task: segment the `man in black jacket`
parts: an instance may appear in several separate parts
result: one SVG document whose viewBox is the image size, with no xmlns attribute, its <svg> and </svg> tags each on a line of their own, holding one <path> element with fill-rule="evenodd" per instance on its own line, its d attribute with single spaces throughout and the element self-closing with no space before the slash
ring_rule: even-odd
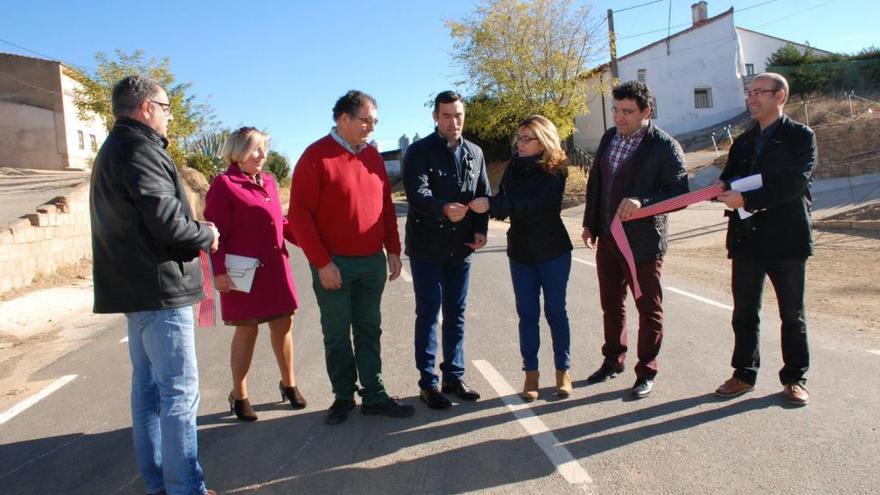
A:
<svg viewBox="0 0 880 495">
<path fill-rule="evenodd" d="M 765 277 L 769 277 L 775 289 L 781 320 L 783 367 L 779 373 L 785 397 L 794 405 L 807 405 L 809 395 L 804 385 L 809 363 L 804 297 L 806 258 L 812 254 L 811 224 L 809 207 L 811 203 L 810 186 L 817 159 L 816 140 L 812 130 L 782 114 L 789 92 L 788 83 L 780 74 L 763 72 L 753 79 L 748 92 L 747 105 L 756 124 L 736 139 L 730 149 L 727 164 L 719 179 L 725 181 L 755 174 L 761 174 L 762 187 L 748 192 L 727 191 L 718 197 L 731 209 L 741 208 L 753 215 L 744 218 L 735 211 L 725 212 L 729 218 L 726 246 L 732 263 L 732 291 L 734 302 L 732 322 L 736 342 L 731 363 L 734 374 L 715 391 L 717 396 L 734 397 L 752 390 L 756 381 L 760 360 L 758 344 L 759 316 Z"/>
<path fill-rule="evenodd" d="M 118 82 L 113 88 L 112 105 L 116 123 L 97 155 L 92 176 L 90 198 L 95 302 L 95 313 L 124 313 L 128 321 L 129 350 L 133 369 L 131 398 L 134 448 L 147 493 L 196 494 L 215 493 L 205 488 L 203 472 L 197 458 L 196 416 L 199 399 L 192 305 L 203 297 L 202 279 L 198 253 L 200 249 L 216 250 L 219 234 L 213 225 L 195 221 L 173 162 L 167 153 L 167 126 L 171 116 L 171 105 L 165 91 L 155 81 L 139 76 L 130 76 Z"/>
<path fill-rule="evenodd" d="M 587 247 L 597 246 L 596 261 L 604 326 L 603 365 L 587 379 L 589 384 L 601 382 L 622 372 L 627 348 L 627 336 L 625 322 L 625 298 L 630 275 L 626 262 L 610 234 L 610 223 L 615 214 L 624 222 L 642 207 L 688 192 L 687 174 L 682 149 L 673 138 L 653 125 L 650 120 L 652 95 L 647 86 L 641 82 L 629 81 L 613 89 L 613 111 L 615 126 L 604 133 L 597 152 L 598 160 L 589 174 L 582 238 Z M 667 218 L 665 214 L 623 223 L 624 229 L 633 254 L 638 279 L 643 295 L 636 301 L 639 317 L 637 378 L 631 393 L 638 398 L 646 397 L 652 390 L 663 333 L 662 292 L 660 281 L 662 258 L 667 248 Z"/>
<path fill-rule="evenodd" d="M 441 393 L 451 393 L 464 400 L 475 401 L 480 395 L 464 383 L 463 345 L 466 301 L 472 253 L 486 244 L 488 213 L 478 214 L 469 210 L 468 205 L 472 199 L 491 195 L 482 149 L 462 137 L 465 109 L 461 95 L 451 91 L 443 91 L 435 97 L 433 117 L 437 125 L 435 132 L 411 145 L 404 156 L 404 183 L 409 206 L 406 223 L 405 252 L 409 257 L 416 300 L 415 343 L 415 361 L 420 374 L 419 386 L 421 399 L 431 408 L 442 409 L 450 407 L 452 403 Z M 438 387 L 438 378 L 435 374 L 437 319 L 442 306 L 443 313 L 442 334 L 443 350 L 442 387 Z"/>
</svg>

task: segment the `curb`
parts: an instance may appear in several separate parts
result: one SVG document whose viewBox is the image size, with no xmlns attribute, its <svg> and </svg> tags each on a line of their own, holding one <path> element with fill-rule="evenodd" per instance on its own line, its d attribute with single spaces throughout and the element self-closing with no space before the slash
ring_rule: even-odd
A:
<svg viewBox="0 0 880 495">
<path fill-rule="evenodd" d="M 863 230 L 876 231 L 880 230 L 880 221 L 876 220 L 860 220 L 853 221 L 839 220 L 822 220 L 813 222 L 813 228 L 851 229 L 858 230 Z"/>
</svg>

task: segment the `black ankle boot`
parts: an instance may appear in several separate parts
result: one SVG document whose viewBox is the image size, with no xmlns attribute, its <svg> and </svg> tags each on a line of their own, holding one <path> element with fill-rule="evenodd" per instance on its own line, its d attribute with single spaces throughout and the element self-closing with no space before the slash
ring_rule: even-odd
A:
<svg viewBox="0 0 880 495">
<path fill-rule="evenodd" d="M 251 422 L 255 421 L 259 418 L 247 398 L 239 400 L 235 398 L 231 391 L 228 398 L 230 407 L 230 412 L 234 414 L 240 421 Z"/>
<path fill-rule="evenodd" d="M 292 387 L 284 387 L 283 382 L 279 382 L 279 390 L 281 394 L 281 401 L 288 401 L 293 409 L 301 409 L 306 408 L 307 402 L 296 386 Z"/>
</svg>

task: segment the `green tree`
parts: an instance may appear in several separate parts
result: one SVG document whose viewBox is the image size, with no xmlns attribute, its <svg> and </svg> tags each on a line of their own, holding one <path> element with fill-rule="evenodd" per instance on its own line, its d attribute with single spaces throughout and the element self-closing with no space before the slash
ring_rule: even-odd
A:
<svg viewBox="0 0 880 495">
<path fill-rule="evenodd" d="M 290 183 L 290 170 L 289 159 L 284 155 L 274 150 L 270 150 L 267 156 L 265 166 L 274 176 L 278 184 L 284 186 Z"/>
<path fill-rule="evenodd" d="M 144 60 L 143 50 L 136 50 L 130 54 L 122 50 L 116 49 L 114 58 L 103 52 L 96 53 L 97 69 L 91 73 L 77 69 L 71 69 L 72 75 L 83 86 L 74 93 L 74 103 L 81 117 L 86 118 L 90 111 L 104 118 L 108 131 L 113 127 L 115 119 L 112 113 L 111 98 L 113 85 L 126 76 L 139 74 L 151 77 L 166 90 L 172 107 L 173 119 L 168 125 L 169 152 L 179 165 L 186 162 L 184 151 L 187 142 L 191 137 L 215 124 L 215 117 L 209 104 L 197 101 L 195 96 L 190 93 L 191 83 L 178 83 L 170 68 L 170 58 Z"/>
<path fill-rule="evenodd" d="M 587 66 L 598 53 L 600 44 L 587 29 L 591 19 L 588 6 L 574 8 L 572 0 L 484 0 L 472 16 L 461 21 L 447 21 L 455 48 L 454 59 L 468 77 L 462 84 L 470 93 L 468 109 L 468 124 L 470 131 L 488 140 L 510 139 L 516 122 L 529 115 L 539 113 L 551 119 L 559 129 L 562 138 L 568 137 L 575 129 L 575 117 L 588 111 L 587 102 L 594 85 L 589 80 L 594 71 Z"/>
<path fill-rule="evenodd" d="M 229 129 L 211 132 L 203 132 L 193 139 L 188 142 L 186 149 L 186 165 L 200 171 L 209 181 L 216 175 L 222 171 L 223 163 L 221 155 L 222 147 L 230 133 Z"/>
</svg>

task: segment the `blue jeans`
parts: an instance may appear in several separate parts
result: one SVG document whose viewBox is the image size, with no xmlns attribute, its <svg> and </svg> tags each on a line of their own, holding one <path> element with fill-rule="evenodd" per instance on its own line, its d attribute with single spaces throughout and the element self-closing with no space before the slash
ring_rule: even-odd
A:
<svg viewBox="0 0 880 495">
<path fill-rule="evenodd" d="M 421 261 L 410 257 L 410 264 L 416 301 L 415 340 L 415 356 L 416 366 L 420 373 L 419 389 L 429 389 L 438 387 L 438 378 L 434 371 L 437 346 L 436 338 L 438 314 L 442 307 L 443 316 L 442 331 L 443 361 L 440 365 L 444 383 L 456 383 L 462 380 L 464 375 L 463 345 L 466 301 L 469 283 L 470 259 L 456 263 L 437 263 Z"/>
<path fill-rule="evenodd" d="M 196 416 L 199 403 L 199 383 L 195 349 L 192 307 L 127 313 L 130 357 L 132 364 L 132 380 L 131 401 L 134 449 L 147 493 L 165 492 L 169 495 L 200 495 L 206 492 L 202 468 L 198 461 Z"/>
<path fill-rule="evenodd" d="M 543 290 L 545 316 L 550 328 L 553 345 L 554 361 L 556 370 L 566 370 L 570 368 L 570 328 L 566 308 L 566 296 L 572 258 L 570 251 L 562 255 L 548 261 L 532 265 L 522 264 L 510 259 L 509 262 L 519 320 L 519 339 L 524 371 L 534 371 L 538 369 L 538 353 L 540 346 L 540 332 L 539 328 L 540 310 L 540 294 Z"/>
</svg>

